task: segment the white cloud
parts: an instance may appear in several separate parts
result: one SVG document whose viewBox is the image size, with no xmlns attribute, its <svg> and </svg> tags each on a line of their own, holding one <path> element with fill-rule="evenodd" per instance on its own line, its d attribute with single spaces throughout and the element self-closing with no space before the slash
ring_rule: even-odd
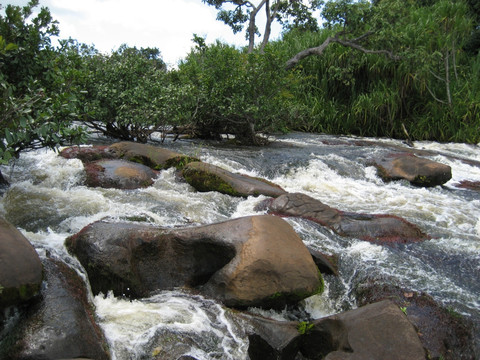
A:
<svg viewBox="0 0 480 360">
<path fill-rule="evenodd" d="M 244 33 L 233 34 L 230 28 L 216 19 L 216 9 L 205 4 L 200 0 L 60 0 L 40 0 L 40 5 L 48 7 L 52 14 L 53 18 L 59 21 L 61 33 L 59 38 L 66 38 L 71 37 L 83 43 L 94 44 L 97 49 L 103 52 L 109 52 L 124 43 L 130 46 L 159 48 L 164 60 L 168 65 L 172 66 L 185 57 L 193 45 L 192 40 L 194 32 L 201 37 L 206 36 L 208 44 L 218 39 L 239 46 L 247 45 Z M 11 0 L 6 3 L 18 5 L 26 5 L 29 0 Z"/>
</svg>

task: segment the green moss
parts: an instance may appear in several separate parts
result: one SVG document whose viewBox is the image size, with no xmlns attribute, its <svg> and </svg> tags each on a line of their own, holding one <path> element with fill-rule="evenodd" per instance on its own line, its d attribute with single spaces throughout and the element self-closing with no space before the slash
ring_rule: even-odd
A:
<svg viewBox="0 0 480 360">
<path fill-rule="evenodd" d="M 297 326 L 298 333 L 302 335 L 307 334 L 313 329 L 314 325 L 314 324 L 309 322 L 303 321 L 301 321 Z"/>
<path fill-rule="evenodd" d="M 188 168 L 184 170 L 183 175 L 186 181 L 196 189 L 201 192 L 216 191 L 225 194 L 238 197 L 242 197 L 242 194 L 238 192 L 228 183 L 222 179 L 218 176 L 204 171 L 200 171 L 195 169 Z"/>
<path fill-rule="evenodd" d="M 178 170 L 183 170 L 184 167 L 188 164 L 192 162 L 199 162 L 200 160 L 196 158 L 187 156 L 177 156 L 167 160 L 164 166 L 165 170 L 167 168 L 174 167 Z"/>
</svg>

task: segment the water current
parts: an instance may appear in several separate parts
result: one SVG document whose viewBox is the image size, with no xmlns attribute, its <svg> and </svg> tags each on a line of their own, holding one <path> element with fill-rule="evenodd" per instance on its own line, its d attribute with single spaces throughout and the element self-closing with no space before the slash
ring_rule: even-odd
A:
<svg viewBox="0 0 480 360">
<path fill-rule="evenodd" d="M 388 146 L 404 146 L 401 142 L 387 139 L 371 139 L 376 145 L 358 146 L 358 138 L 297 134 L 277 137 L 272 146 L 256 148 L 239 148 L 200 142 L 178 141 L 160 145 L 232 171 L 269 179 L 290 192 L 302 192 L 334 208 L 353 212 L 397 215 L 417 225 L 433 238 L 425 242 L 393 247 L 382 246 L 352 238 L 339 237 L 328 230 L 306 220 L 286 218 L 306 244 L 328 254 L 338 254 L 340 277 L 325 276 L 326 292 L 303 301 L 300 312 L 312 318 L 318 318 L 357 307 L 352 290 L 367 277 L 382 278 L 407 289 L 426 292 L 443 305 L 480 323 L 480 196 L 478 192 L 455 187 L 463 180 L 480 182 L 480 168 L 465 160 L 480 161 L 480 147 L 471 145 L 416 142 L 414 147 L 432 151 L 428 158 L 451 166 L 453 178 L 443 186 L 428 188 L 415 187 L 404 181 L 385 183 L 377 176 L 375 168 L 368 165 L 368 160 L 388 152 Z M 260 213 L 253 209 L 264 197 L 236 198 L 214 192 L 198 193 L 190 185 L 178 181 L 173 169 L 160 172 L 153 186 L 138 190 L 125 190 L 90 188 L 83 186 L 84 170 L 80 160 L 65 160 L 49 149 L 23 153 L 13 166 L 0 167 L 12 185 L 0 199 L 0 213 L 21 230 L 41 255 L 47 250 L 62 258 L 84 276 L 84 270 L 67 252 L 64 246 L 65 238 L 80 231 L 84 226 L 106 217 L 122 220 L 140 218 L 162 227 L 190 226 L 211 223 Z M 149 346 L 154 336 L 159 334 L 185 339 L 182 352 L 198 359 L 247 359 L 248 340 L 241 325 L 228 310 L 215 301 L 179 289 L 174 291 L 164 291 L 150 298 L 131 301 L 106 294 L 90 297 L 96 308 L 98 320 L 106 335 L 113 359 L 147 359 L 152 350 Z M 279 320 L 302 316 L 288 311 L 249 310 Z"/>
</svg>

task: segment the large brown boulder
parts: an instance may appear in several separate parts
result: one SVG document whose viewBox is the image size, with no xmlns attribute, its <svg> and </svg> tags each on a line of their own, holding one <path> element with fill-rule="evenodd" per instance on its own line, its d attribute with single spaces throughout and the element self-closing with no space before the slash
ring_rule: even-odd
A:
<svg viewBox="0 0 480 360">
<path fill-rule="evenodd" d="M 107 146 L 100 146 L 74 146 L 65 148 L 61 151 L 59 155 L 64 158 L 69 159 L 78 159 L 85 163 L 93 162 L 104 159 L 114 159 L 118 156 Z"/>
<path fill-rule="evenodd" d="M 289 193 L 280 196 L 275 199 L 269 199 L 258 206 L 257 209 L 266 208 L 268 212 L 276 215 L 300 217 L 308 219 L 331 229 L 339 235 L 353 237 L 372 242 L 387 243 L 405 243 L 416 242 L 428 239 L 429 237 L 421 231 L 418 227 L 399 217 L 390 215 L 381 215 L 361 214 L 345 212 L 332 208 L 309 196 L 301 193 Z"/>
<path fill-rule="evenodd" d="M 109 149 L 115 153 L 118 158 L 140 163 L 150 167 L 153 169 L 158 170 L 166 169 L 171 167 L 182 168 L 188 163 L 194 161 L 198 161 L 198 159 L 187 156 L 183 154 L 177 153 L 170 150 L 150 145 L 132 142 L 120 142 L 111 145 Z"/>
<path fill-rule="evenodd" d="M 120 160 L 100 160 L 94 162 L 85 164 L 86 178 L 86 186 L 95 187 L 125 189 L 134 189 L 147 187 L 152 185 L 157 174 L 154 170 L 144 165 L 128 161 Z"/>
<path fill-rule="evenodd" d="M 385 181 L 405 179 L 417 186 L 431 187 L 444 184 L 449 181 L 452 177 L 451 167 L 447 165 L 423 158 L 416 157 L 415 155 L 408 153 L 393 153 L 382 158 L 373 160 L 373 165 L 377 168 L 379 176 Z"/>
<path fill-rule="evenodd" d="M 260 178 L 255 178 L 245 175 L 230 172 L 217 166 L 200 162 L 191 162 L 183 170 L 182 174 L 186 181 L 197 190 L 202 192 L 215 191 L 234 196 L 246 197 L 263 195 L 276 197 L 286 192 L 279 186 Z"/>
<path fill-rule="evenodd" d="M 359 306 L 388 299 L 403 309 L 408 319 L 416 328 L 423 346 L 426 350 L 429 359 L 442 359 L 446 360 L 475 359 L 475 353 L 473 335 L 474 324 L 470 319 L 438 303 L 429 295 L 398 287 L 377 279 L 366 279 L 354 290 Z"/>
<path fill-rule="evenodd" d="M 39 257 L 36 251 L 27 239 L 11 224 L 4 219 L 0 217 L 0 309 L 6 306 L 20 303 L 30 299 L 39 293 L 43 277 L 42 272 L 42 265 Z"/>
<path fill-rule="evenodd" d="M 103 333 L 94 320 L 95 315 L 93 307 L 89 304 L 85 284 L 75 271 L 59 260 L 47 257 L 43 261 L 45 272 L 45 285 L 41 291 L 42 298 L 36 303 L 31 305 L 21 317 L 18 322 L 8 334 L 8 338 L 4 343 L 5 347 L 0 347 L 0 358 L 11 359 L 68 359 L 87 358 L 99 360 L 109 360 L 108 350 Z"/>
<path fill-rule="evenodd" d="M 414 328 L 399 307 L 389 301 L 382 301 L 340 314 L 308 322 L 281 322 L 259 318 L 253 318 L 249 320 L 252 327 L 249 339 L 249 356 L 251 360 L 268 360 L 273 359 L 294 360 L 300 352 L 303 359 L 348 360 L 425 360 L 425 352 Z"/>
<path fill-rule="evenodd" d="M 277 307 L 297 301 L 323 290 L 323 281 L 309 252 L 299 237 L 288 223 L 277 217 L 262 215 L 242 218 L 204 226 L 179 229 L 166 229 L 140 224 L 97 222 L 88 226 L 76 235 L 65 240 L 70 253 L 75 254 L 86 270 L 94 293 L 112 291 L 117 295 L 128 295 L 134 297 L 147 296 L 157 290 L 186 286 L 198 289 L 204 294 L 224 302 L 227 306 L 242 307 L 250 306 Z"/>
</svg>

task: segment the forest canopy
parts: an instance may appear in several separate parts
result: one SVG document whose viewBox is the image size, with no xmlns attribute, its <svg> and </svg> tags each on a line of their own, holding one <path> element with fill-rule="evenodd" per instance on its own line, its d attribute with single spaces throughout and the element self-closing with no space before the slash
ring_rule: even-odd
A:
<svg viewBox="0 0 480 360">
<path fill-rule="evenodd" d="M 233 31 L 246 31 L 248 44 L 242 49 L 220 42 L 208 45 L 202 37 L 192 34 L 193 47 L 176 69 L 168 69 L 162 59 L 160 49 L 122 46 L 108 54 L 102 54 L 93 47 L 82 44 L 73 39 L 60 40 L 58 46 L 52 46 L 52 38 L 58 37 L 58 25 L 46 7 L 40 7 L 39 0 L 31 0 L 26 7 L 7 5 L 0 19 L 0 163 L 7 163 L 25 150 L 84 142 L 91 130 L 118 139 L 146 142 L 154 132 L 185 132 L 200 138 L 221 139 L 223 134 L 230 134 L 238 144 L 257 145 L 265 143 L 265 138 L 257 135 L 293 131 L 451 142 L 479 143 L 480 137 L 480 9 L 475 0 L 397 0 L 263 1 L 256 5 L 249 1 L 201 1 L 218 9 L 218 19 L 230 25 Z M 269 39 L 269 28 L 258 29 L 254 16 L 261 10 L 284 26 L 282 37 L 274 42 Z M 263 35 L 259 44 L 252 42 L 256 33 Z M 234 4 L 234 10 L 224 10 L 225 3 Z M 315 19 L 314 10 L 321 10 L 321 19 Z"/>
</svg>

